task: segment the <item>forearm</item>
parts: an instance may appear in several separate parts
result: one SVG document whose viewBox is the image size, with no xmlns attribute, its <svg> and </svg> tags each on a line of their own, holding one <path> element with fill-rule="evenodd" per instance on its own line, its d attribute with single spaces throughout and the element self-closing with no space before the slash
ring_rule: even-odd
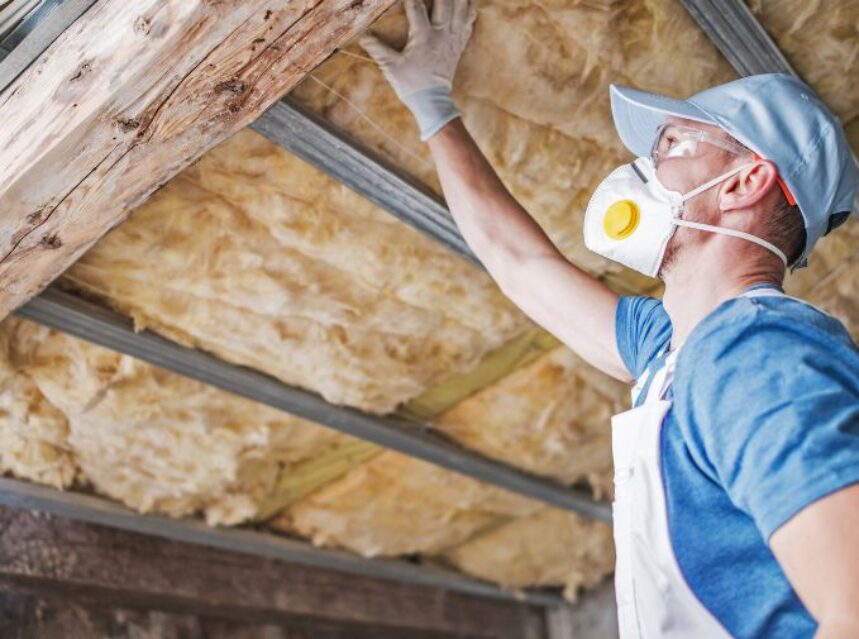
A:
<svg viewBox="0 0 859 639">
<path fill-rule="evenodd" d="M 428 141 L 449 209 L 463 237 L 490 273 L 503 285 L 506 267 L 528 257 L 554 252 L 555 248 L 542 229 L 507 190 L 458 117 L 448 124 Z"/>
<path fill-rule="evenodd" d="M 613 329 L 618 297 L 600 282 L 566 260 L 535 221 L 504 186 L 463 125 L 450 93 L 458 60 L 469 39 L 476 12 L 467 0 L 434 0 L 431 21 L 422 0 L 404 0 L 409 23 L 409 39 L 403 51 L 395 51 L 371 35 L 361 39 L 362 45 L 377 61 L 397 94 L 414 115 L 423 140 L 428 142 L 450 211 L 463 237 L 504 293 L 527 315 L 567 344 L 591 363 L 619 379 L 626 379 L 628 374 L 617 352 Z"/>
<path fill-rule="evenodd" d="M 627 381 L 628 374 L 616 349 L 613 326 L 618 296 L 600 282 L 565 259 L 537 223 L 506 189 L 459 119 L 454 119 L 428 140 L 449 208 L 464 238 L 505 294 L 526 314 L 569 346 L 590 363 L 618 379 Z"/>
</svg>

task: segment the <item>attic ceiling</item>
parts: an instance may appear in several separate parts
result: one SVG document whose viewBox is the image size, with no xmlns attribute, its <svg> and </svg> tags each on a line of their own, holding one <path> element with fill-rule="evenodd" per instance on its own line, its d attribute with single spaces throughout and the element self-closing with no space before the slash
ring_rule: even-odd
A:
<svg viewBox="0 0 859 639">
<path fill-rule="evenodd" d="M 591 370 L 565 347 L 540 339 L 527 361 L 497 356 L 538 329 L 503 296 L 486 274 L 254 132 L 245 130 L 221 144 L 167 184 L 64 274 L 60 284 L 132 316 L 137 325 L 320 394 L 330 402 L 385 415 L 421 399 L 432 428 L 471 450 L 566 484 L 585 486 L 600 500 L 611 499 L 608 417 L 626 405 L 626 388 Z M 613 565 L 610 527 L 367 443 L 13 317 L 0 325 L 0 468 L 11 475 L 63 488 L 94 490 L 142 512 L 205 518 L 212 526 L 252 522 L 277 492 L 283 509 L 266 521 L 272 530 L 369 556 L 416 556 L 510 587 L 563 586 L 568 597 L 608 576 Z M 677 0 L 506 1 L 478 0 L 479 18 L 454 86 L 465 123 L 509 187 L 568 257 L 624 293 L 652 293 L 656 284 L 584 250 L 580 222 L 589 194 L 604 175 L 628 158 L 611 125 L 607 88 L 612 81 L 683 97 L 736 76 Z M 353 46 L 328 59 L 292 95 L 437 191 L 439 186 L 415 125 L 364 52 Z M 859 121 L 859 2 L 757 1 L 749 4 L 795 66 L 844 120 L 857 150 Z M 788 288 L 840 317 L 859 338 L 857 225 L 854 221 L 819 244 L 809 268 L 792 276 Z M 448 401 L 441 389 L 489 361 L 504 375 L 462 400 Z M 374 29 L 395 43 L 403 43 L 404 19 L 398 8 L 380 19 Z"/>
</svg>

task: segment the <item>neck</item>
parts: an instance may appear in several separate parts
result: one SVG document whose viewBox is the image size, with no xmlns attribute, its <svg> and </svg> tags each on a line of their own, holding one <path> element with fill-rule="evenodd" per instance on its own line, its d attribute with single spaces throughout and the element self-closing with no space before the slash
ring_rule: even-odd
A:
<svg viewBox="0 0 859 639">
<path fill-rule="evenodd" d="M 768 284 L 781 286 L 785 272 L 780 262 L 776 268 L 770 259 L 763 262 L 755 260 L 726 259 L 725 253 L 717 253 L 703 245 L 700 250 L 691 251 L 682 262 L 676 262 L 664 276 L 665 288 L 663 303 L 672 323 L 673 332 L 671 346 L 672 350 L 680 347 L 697 324 L 724 301 L 737 297 L 753 285 Z"/>
</svg>

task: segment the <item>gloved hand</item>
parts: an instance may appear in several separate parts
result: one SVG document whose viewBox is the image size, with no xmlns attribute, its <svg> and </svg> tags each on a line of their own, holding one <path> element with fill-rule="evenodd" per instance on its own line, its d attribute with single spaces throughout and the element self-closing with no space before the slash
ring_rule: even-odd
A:
<svg viewBox="0 0 859 639">
<path fill-rule="evenodd" d="M 422 141 L 426 141 L 447 123 L 459 115 L 451 97 L 452 82 L 458 62 L 471 34 L 476 12 L 468 0 L 434 0 L 431 21 L 422 0 L 404 0 L 409 26 L 409 41 L 400 53 L 370 35 L 363 36 L 359 43 L 377 62 L 394 90 L 415 117 L 420 128 Z"/>
</svg>

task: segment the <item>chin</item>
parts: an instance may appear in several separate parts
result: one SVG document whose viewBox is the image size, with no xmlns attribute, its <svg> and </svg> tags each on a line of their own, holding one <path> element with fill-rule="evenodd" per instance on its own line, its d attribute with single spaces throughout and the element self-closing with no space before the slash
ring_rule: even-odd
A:
<svg viewBox="0 0 859 639">
<path fill-rule="evenodd" d="M 664 281 L 666 277 L 674 267 L 676 265 L 679 246 L 673 241 L 671 241 L 666 248 L 660 267 L 657 273 L 657 278 Z"/>
</svg>

